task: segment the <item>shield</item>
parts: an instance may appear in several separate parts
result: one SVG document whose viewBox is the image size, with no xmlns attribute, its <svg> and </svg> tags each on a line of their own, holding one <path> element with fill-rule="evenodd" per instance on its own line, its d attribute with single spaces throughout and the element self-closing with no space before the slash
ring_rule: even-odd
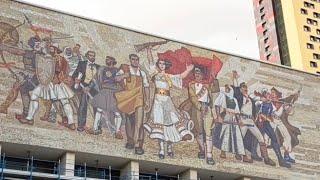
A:
<svg viewBox="0 0 320 180">
<path fill-rule="evenodd" d="M 38 55 L 37 53 L 36 60 L 36 74 L 40 84 L 44 85 L 48 85 L 53 80 L 55 73 L 55 60 L 49 55 Z"/>
</svg>

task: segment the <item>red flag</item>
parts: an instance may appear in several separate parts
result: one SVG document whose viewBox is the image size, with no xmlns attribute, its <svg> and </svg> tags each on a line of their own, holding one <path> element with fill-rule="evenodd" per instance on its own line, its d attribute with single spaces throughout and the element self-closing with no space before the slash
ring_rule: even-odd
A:
<svg viewBox="0 0 320 180">
<path fill-rule="evenodd" d="M 192 62 L 191 52 L 186 48 L 182 47 L 183 48 L 174 51 L 170 50 L 167 51 L 163 53 L 158 53 L 158 56 L 159 60 L 166 60 L 171 62 L 172 63 L 172 67 L 166 71 L 168 72 L 166 73 L 173 74 L 179 74 L 185 71 L 186 69 L 186 65 L 191 64 Z"/>
<path fill-rule="evenodd" d="M 213 56 L 212 58 L 200 57 L 192 57 L 190 50 L 184 47 L 181 47 L 183 48 L 174 51 L 170 50 L 167 51 L 163 53 L 158 53 L 158 58 L 161 60 L 167 60 L 171 62 L 172 63 L 172 67 L 166 71 L 168 72 L 166 73 L 173 74 L 179 74 L 185 71 L 186 69 L 186 65 L 193 64 L 196 66 L 200 66 L 204 67 L 207 71 L 205 75 L 205 80 L 203 80 L 207 83 L 211 83 L 215 78 L 221 69 L 223 64 L 219 58 L 214 55 Z M 187 87 L 189 83 L 190 82 L 194 80 L 194 76 L 191 72 L 183 81 L 183 87 Z"/>
</svg>

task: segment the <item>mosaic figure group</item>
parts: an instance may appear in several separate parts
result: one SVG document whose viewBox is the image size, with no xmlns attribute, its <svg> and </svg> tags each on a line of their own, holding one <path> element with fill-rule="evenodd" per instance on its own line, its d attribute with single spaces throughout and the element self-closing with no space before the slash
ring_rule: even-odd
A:
<svg viewBox="0 0 320 180">
<path fill-rule="evenodd" d="M 220 87 L 216 77 L 209 81 L 206 80 L 208 75 L 208 67 L 192 63 L 185 63 L 183 71 L 173 74 L 168 71 L 173 66 L 172 61 L 160 58 L 154 59 L 152 55 L 153 45 L 149 44 L 142 51 L 146 52 L 147 59 L 143 68 L 138 54 L 130 54 L 128 62 L 117 67 L 117 60 L 110 55 L 106 56 L 105 64 L 96 64 L 96 51 L 89 50 L 83 56 L 80 51 L 82 45 L 76 44 L 73 48 L 65 47 L 62 51 L 57 43 L 53 43 L 50 38 L 41 39 L 38 35 L 30 38 L 28 42 L 30 49 L 24 49 L 4 44 L 0 44 L 1 51 L 22 57 L 23 68 L 5 100 L 0 106 L 0 113 L 7 114 L 10 106 L 20 93 L 23 107 L 22 113 L 15 116 L 18 121 L 24 124 L 33 125 L 41 102 L 45 110 L 44 114 L 39 118 L 41 121 L 56 122 L 55 114 L 62 116 L 58 124 L 68 129 L 95 135 L 100 135 L 105 128 L 118 139 L 123 139 L 122 128 L 126 133 L 126 149 L 133 149 L 136 154 L 140 155 L 144 154 L 143 146 L 146 132 L 150 138 L 157 141 L 159 150 L 158 154 L 159 158 L 174 157 L 174 145 L 182 141 L 196 141 L 199 149 L 198 158 L 203 159 L 209 164 L 215 164 L 212 152 L 214 146 L 221 151 L 220 158 L 225 159 L 228 153 L 234 154 L 236 159 L 243 162 L 263 161 L 268 165 L 274 166 L 277 164 L 268 157 L 268 146 L 272 148 L 276 155 L 280 166 L 289 168 L 295 161 L 291 155 L 292 150 L 299 142 L 297 137 L 300 133 L 299 129 L 291 125 L 288 121 L 288 117 L 292 111 L 294 103 L 298 98 L 299 92 L 293 94 L 285 98 L 276 88 L 257 90 L 250 94 L 246 82 L 240 82 L 240 76 L 236 71 L 232 71 L 232 83 Z M 173 89 L 187 89 L 188 97 L 179 105 L 175 104 Z M 93 125 L 87 125 L 88 113 L 93 117 Z M 192 77 L 185 87 L 184 85 L 186 77 Z M 285 149 L 283 155 L 281 148 Z"/>
</svg>

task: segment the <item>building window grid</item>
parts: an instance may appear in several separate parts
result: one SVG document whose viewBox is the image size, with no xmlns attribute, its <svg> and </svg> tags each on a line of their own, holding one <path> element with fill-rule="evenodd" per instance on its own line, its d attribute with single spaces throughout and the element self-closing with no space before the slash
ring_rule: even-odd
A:
<svg viewBox="0 0 320 180">
<path fill-rule="evenodd" d="M 263 2 L 263 0 L 259 0 L 259 4 L 260 6 Z"/>
<path fill-rule="evenodd" d="M 311 28 L 310 27 L 305 25 L 303 28 L 304 28 L 304 31 L 309 32 L 311 31 Z"/>
<path fill-rule="evenodd" d="M 307 43 L 307 48 L 310 49 L 314 49 L 314 45 L 310 43 Z"/>
<path fill-rule="evenodd" d="M 309 12 L 305 9 L 301 8 L 301 14 L 303 14 L 307 15 L 308 13 Z"/>
<path fill-rule="evenodd" d="M 313 54 L 313 58 L 317 60 L 320 60 L 320 54 L 314 53 Z"/>
<path fill-rule="evenodd" d="M 318 25 L 318 21 L 313 19 L 307 18 L 307 24 L 310 24 L 316 26 Z"/>
<path fill-rule="evenodd" d="M 317 68 L 317 62 L 311 61 L 310 62 L 310 67 Z"/>
<path fill-rule="evenodd" d="M 320 37 L 312 36 L 311 34 L 310 39 L 311 41 L 316 42 L 320 42 Z"/>
<path fill-rule="evenodd" d="M 306 2 L 304 2 L 304 7 L 310 8 L 314 9 L 315 7 L 316 6 L 312 3 Z"/>
<path fill-rule="evenodd" d="M 320 3 L 320 0 L 310 0 L 314 2 Z"/>
<path fill-rule="evenodd" d="M 269 53 L 266 57 L 267 60 L 270 60 L 271 56 L 271 53 Z"/>
<path fill-rule="evenodd" d="M 267 23 L 266 21 L 262 23 L 262 27 L 265 28 Z"/>
<path fill-rule="evenodd" d="M 265 52 L 268 52 L 270 48 L 269 44 L 268 46 L 265 47 Z"/>
<path fill-rule="evenodd" d="M 267 29 L 263 31 L 263 36 L 266 36 L 268 31 Z"/>
</svg>

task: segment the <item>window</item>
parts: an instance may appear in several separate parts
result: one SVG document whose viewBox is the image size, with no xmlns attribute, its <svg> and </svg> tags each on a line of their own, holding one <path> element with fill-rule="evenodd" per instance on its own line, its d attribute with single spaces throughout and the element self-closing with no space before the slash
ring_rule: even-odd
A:
<svg viewBox="0 0 320 180">
<path fill-rule="evenodd" d="M 264 41 L 265 44 L 268 43 L 269 38 L 265 38 Z"/>
<path fill-rule="evenodd" d="M 308 14 L 308 13 L 306 9 L 302 9 L 301 7 L 301 14 Z"/>
<path fill-rule="evenodd" d="M 320 18 L 320 13 L 314 12 L 313 14 L 315 18 Z"/>
<path fill-rule="evenodd" d="M 264 7 L 263 7 L 260 9 L 260 13 L 263 13 L 264 11 Z"/>
<path fill-rule="evenodd" d="M 259 0 L 259 4 L 260 6 L 263 2 L 263 0 Z"/>
<path fill-rule="evenodd" d="M 309 32 L 311 31 L 311 28 L 308 26 L 304 26 L 304 31 Z"/>
<path fill-rule="evenodd" d="M 314 49 L 314 45 L 310 43 L 307 43 L 307 48 L 310 49 Z"/>
<path fill-rule="evenodd" d="M 316 6 L 312 3 L 304 2 L 304 7 L 306 7 L 314 9 L 315 7 Z"/>
<path fill-rule="evenodd" d="M 310 61 L 310 67 L 312 67 L 316 68 L 317 67 L 317 63 L 313 61 Z"/>
<path fill-rule="evenodd" d="M 318 25 L 318 22 L 315 20 L 308 18 L 307 19 L 307 23 L 312 25 L 316 25 L 314 26 Z"/>
<path fill-rule="evenodd" d="M 265 16 L 265 14 L 261 15 L 261 20 L 264 20 Z"/>
<path fill-rule="evenodd" d="M 320 37 L 312 36 L 310 36 L 310 40 L 314 42 L 320 42 Z"/>
<path fill-rule="evenodd" d="M 265 46 L 265 51 L 268 52 L 270 47 L 271 46 L 267 46 L 266 48 Z"/>
<path fill-rule="evenodd" d="M 266 23 L 268 22 L 264 22 L 263 24 L 262 22 L 262 27 L 265 28 L 266 27 Z"/>
<path fill-rule="evenodd" d="M 314 53 L 313 54 L 313 58 L 319 60 L 320 60 L 320 54 Z"/>
<path fill-rule="evenodd" d="M 271 54 L 268 54 L 266 57 L 267 60 L 270 60 L 271 56 Z"/>
<path fill-rule="evenodd" d="M 317 29 L 316 32 L 319 36 L 320 34 L 320 29 Z"/>
<path fill-rule="evenodd" d="M 266 37 L 268 30 L 264 30 L 263 33 L 264 37 L 265 35 Z"/>
</svg>

